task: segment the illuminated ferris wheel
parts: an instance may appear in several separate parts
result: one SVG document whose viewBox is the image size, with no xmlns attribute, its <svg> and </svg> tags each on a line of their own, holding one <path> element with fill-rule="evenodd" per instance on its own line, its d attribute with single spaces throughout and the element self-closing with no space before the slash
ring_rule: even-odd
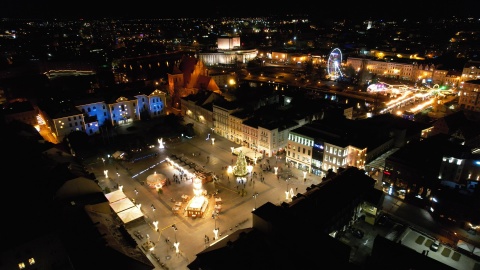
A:
<svg viewBox="0 0 480 270">
<path fill-rule="evenodd" d="M 344 75 L 342 74 L 341 70 L 342 56 L 340 49 L 336 48 L 331 51 L 331 52 L 328 59 L 327 66 L 327 72 L 329 76 L 332 80 L 334 80 Z"/>
</svg>

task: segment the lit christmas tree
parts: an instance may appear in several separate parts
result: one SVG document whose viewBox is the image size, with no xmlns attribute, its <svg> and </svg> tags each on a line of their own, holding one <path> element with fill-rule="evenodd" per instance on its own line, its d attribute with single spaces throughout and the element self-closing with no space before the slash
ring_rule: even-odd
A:
<svg viewBox="0 0 480 270">
<path fill-rule="evenodd" d="M 233 174 L 238 178 L 242 178 L 246 176 L 248 174 L 247 165 L 246 159 L 244 154 L 243 151 L 240 151 L 237 159 L 236 164 L 233 168 Z"/>
</svg>

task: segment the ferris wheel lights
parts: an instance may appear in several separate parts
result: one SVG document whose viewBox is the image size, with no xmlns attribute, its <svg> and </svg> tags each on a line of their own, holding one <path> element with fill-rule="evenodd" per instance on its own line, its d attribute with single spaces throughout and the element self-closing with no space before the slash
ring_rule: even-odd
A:
<svg viewBox="0 0 480 270">
<path fill-rule="evenodd" d="M 336 48 L 332 50 L 328 59 L 327 66 L 327 72 L 329 76 L 332 80 L 336 80 L 338 78 L 343 76 L 343 75 L 340 68 L 342 61 L 342 55 L 340 49 Z"/>
</svg>

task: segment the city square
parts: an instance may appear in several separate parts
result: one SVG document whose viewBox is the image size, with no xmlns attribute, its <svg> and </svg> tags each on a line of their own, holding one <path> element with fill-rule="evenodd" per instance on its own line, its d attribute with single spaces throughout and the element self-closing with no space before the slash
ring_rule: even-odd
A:
<svg viewBox="0 0 480 270">
<path fill-rule="evenodd" d="M 238 156 L 232 154 L 232 147 L 239 146 L 223 138 L 208 138 L 208 134 L 199 127 L 200 134 L 190 139 L 185 138 L 171 143 L 164 139 L 163 147 L 156 145 L 145 153 L 146 158 L 134 162 L 115 159 L 107 154 L 105 163 L 99 157 L 96 162 L 89 164 L 98 178 L 100 186 L 113 191 L 119 189 L 139 207 L 144 216 L 125 225 L 146 254 L 153 261 L 161 262 L 173 269 L 185 269 L 198 253 L 236 230 L 251 227 L 251 211 L 268 201 L 278 204 L 288 201 L 293 194 L 304 192 L 309 185 L 321 183 L 321 177 L 313 175 L 304 175 L 303 171 L 288 168 L 285 163 L 285 158 L 281 156 L 262 159 L 259 163 L 249 165 L 245 177 L 236 177 L 232 169 L 236 167 Z M 197 174 L 195 169 L 214 175 L 211 180 L 201 184 L 201 198 L 205 198 L 206 202 L 201 214 L 191 215 L 189 210 L 196 197 L 195 181 Z M 150 185 L 148 179 L 166 177 L 165 185 L 160 186 Z M 262 170 L 269 167 L 270 171 Z"/>
</svg>

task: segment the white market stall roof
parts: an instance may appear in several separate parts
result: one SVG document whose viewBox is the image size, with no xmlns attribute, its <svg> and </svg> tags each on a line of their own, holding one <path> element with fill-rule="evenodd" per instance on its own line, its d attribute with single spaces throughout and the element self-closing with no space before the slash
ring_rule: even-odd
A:
<svg viewBox="0 0 480 270">
<path fill-rule="evenodd" d="M 121 212 L 117 213 L 118 217 L 126 224 L 132 221 L 142 217 L 144 216 L 140 209 L 137 207 L 133 207 L 131 208 L 130 208 Z"/>
<path fill-rule="evenodd" d="M 461 248 L 469 252 L 473 252 L 475 248 L 475 246 L 469 243 L 462 240 L 459 240 L 457 243 L 457 247 L 460 248 Z"/>
<path fill-rule="evenodd" d="M 112 192 L 105 195 L 109 203 L 110 207 L 114 210 L 117 215 L 123 222 L 125 224 L 144 216 L 140 209 L 128 198 L 126 196 L 121 190 L 117 190 Z"/>
<path fill-rule="evenodd" d="M 112 203 L 119 200 L 126 198 L 126 196 L 123 191 L 119 190 L 118 190 L 111 192 L 105 195 L 109 202 Z"/>
<path fill-rule="evenodd" d="M 128 198 L 123 198 L 125 199 L 122 199 L 112 203 L 110 203 L 110 207 L 117 213 L 121 212 L 135 206 L 133 202 Z"/>
<path fill-rule="evenodd" d="M 480 248 L 476 247 L 475 246 L 472 253 L 477 256 L 480 256 Z"/>
</svg>

